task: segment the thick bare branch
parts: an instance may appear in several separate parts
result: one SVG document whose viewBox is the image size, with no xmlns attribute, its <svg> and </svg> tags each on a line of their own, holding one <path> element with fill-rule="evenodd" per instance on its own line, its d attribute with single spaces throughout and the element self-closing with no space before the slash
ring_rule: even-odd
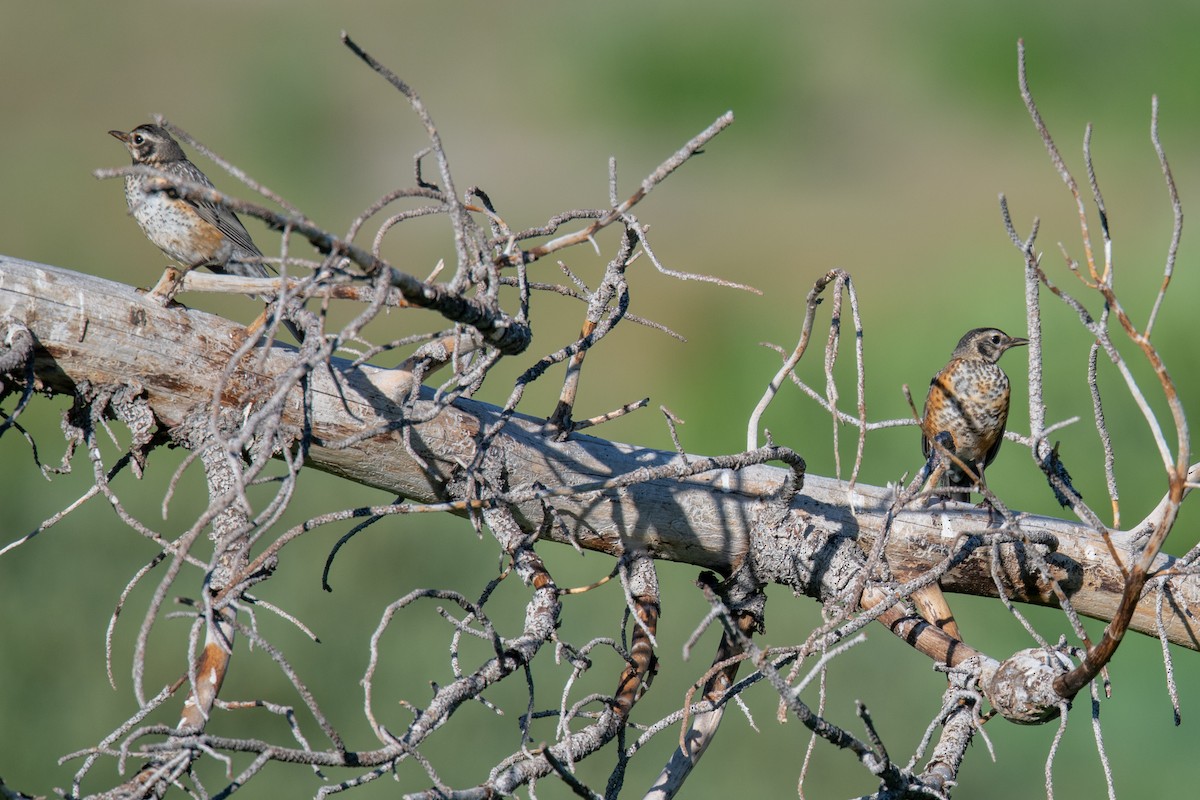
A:
<svg viewBox="0 0 1200 800">
<path fill-rule="evenodd" d="M 44 266 L 4 258 L 0 311 L 25 323 L 37 338 L 37 379 L 44 389 L 68 393 L 81 380 L 107 385 L 137 379 L 160 425 L 177 425 L 197 403 L 205 403 L 246 331 L 236 324 L 199 311 L 158 306 L 124 285 Z M 422 389 L 418 401 L 408 405 L 385 391 L 391 371 L 334 360 L 336 371 L 311 375 L 313 444 L 308 453 L 310 466 L 423 503 L 441 503 L 456 496 L 463 463 L 472 460 L 480 432 L 496 424 L 501 412 L 496 407 L 464 399 L 443 407 L 433 402 L 434 390 Z M 750 465 L 736 471 L 721 469 L 681 480 L 670 479 L 539 499 L 536 493 L 517 505 L 518 519 L 531 532 L 545 522 L 548 503 L 557 516 L 544 537 L 620 556 L 632 541 L 651 555 L 724 572 L 735 567 L 749 550 L 756 503 L 787 493 L 792 470 Z M 514 413 L 504 430 L 504 447 L 490 450 L 505 461 L 512 486 L 601 486 L 615 476 L 676 461 L 677 454 L 576 435 L 556 442 L 542 421 Z M 1100 536 L 1074 522 L 1023 514 L 1021 530 L 1058 540 L 1058 550 L 1047 557 L 1050 569 L 1082 615 L 1108 620 L 1119 602 L 1124 580 Z M 949 502 L 936 511 L 902 511 L 894 520 L 887 549 L 888 563 L 920 573 L 952 555 L 967 533 L 988 529 L 988 514 Z M 887 489 L 809 475 L 790 505 L 820 531 L 858 530 L 861 545 L 868 547 L 886 519 L 894 497 Z M 249 408 L 270 393 L 273 379 L 294 367 L 296 351 L 280 346 L 248 358 L 249 364 L 224 384 L 222 402 L 233 408 Z M 1030 564 L 1021 546 L 1006 546 L 1001 575 L 1007 596 L 1019 602 L 1058 605 L 1053 590 Z M 1200 577 L 1181 573 L 1170 580 L 1176 604 L 1163 615 L 1170 641 L 1200 650 L 1200 634 L 1191 628 L 1187 616 L 1200 607 Z M 941 579 L 946 591 L 996 596 L 988 553 L 966 553 Z M 1157 631 L 1153 597 L 1138 602 L 1130 627 L 1151 636 Z M 787 542 L 763 540 L 759 557 L 765 565 L 787 559 Z M 298 397 L 284 404 L 285 424 L 300 424 Z M 1159 554 L 1148 567 L 1158 574 L 1168 573 L 1176 559 Z M 1132 535 L 1112 531 L 1114 542 L 1131 547 Z M 407 428 L 412 450 L 394 435 Z"/>
</svg>

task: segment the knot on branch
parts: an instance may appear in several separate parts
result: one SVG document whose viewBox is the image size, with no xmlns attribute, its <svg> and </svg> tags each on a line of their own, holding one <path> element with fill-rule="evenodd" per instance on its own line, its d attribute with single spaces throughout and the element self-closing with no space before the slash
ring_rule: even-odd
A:
<svg viewBox="0 0 1200 800">
<path fill-rule="evenodd" d="M 25 325 L 13 318 L 5 316 L 0 319 L 0 375 L 24 372 L 32 362 L 34 343 L 33 335 Z M 0 388 L 5 384 L 0 383 Z"/>
<path fill-rule="evenodd" d="M 783 519 L 773 519 L 766 513 L 759 516 L 751 530 L 751 546 L 749 552 L 753 557 L 755 574 L 763 583 L 778 582 L 790 586 L 796 594 L 824 600 L 841 597 L 863 569 L 866 560 L 855 537 L 817 525 L 806 511 L 790 507 Z"/>
<path fill-rule="evenodd" d="M 1066 655 L 1039 648 L 1030 648 L 1018 652 L 1001 664 L 990 678 L 985 680 L 985 692 L 993 706 L 1005 719 L 1018 724 L 1040 724 L 1057 717 L 1065 700 L 1054 688 L 1054 680 L 1072 667 Z"/>
<path fill-rule="evenodd" d="M 145 460 L 153 441 L 156 428 L 156 420 L 148 402 L 144 388 L 139 381 L 131 381 L 114 389 L 108 399 L 108 407 L 117 418 L 126 425 L 132 437 L 129 449 L 135 473 L 140 477 Z"/>
<path fill-rule="evenodd" d="M 15 424 L 16 419 L 27 405 L 36 386 L 34 364 L 34 337 L 27 327 L 21 322 L 9 316 L 1 316 L 0 321 L 0 401 L 22 386 L 22 398 L 11 414 L 0 414 L 0 435 Z M 5 380 L 5 376 L 18 376 L 17 380 Z"/>
<path fill-rule="evenodd" d="M 156 421 L 142 384 L 135 379 L 122 384 L 94 384 L 85 380 L 77 383 L 74 404 L 65 414 L 61 426 L 69 446 L 58 471 L 69 472 L 69 460 L 78 444 L 85 443 L 91 446 L 96 428 L 103 425 L 106 418 L 111 417 L 123 422 L 131 434 L 128 455 L 135 474 L 140 480 L 148 453 L 155 443 Z"/>
</svg>

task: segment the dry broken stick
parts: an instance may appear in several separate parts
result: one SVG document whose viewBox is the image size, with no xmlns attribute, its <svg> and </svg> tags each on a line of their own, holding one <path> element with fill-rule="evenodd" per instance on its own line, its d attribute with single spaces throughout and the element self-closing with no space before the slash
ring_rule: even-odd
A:
<svg viewBox="0 0 1200 800">
<path fill-rule="evenodd" d="M 594 216 L 595 220 L 579 231 L 558 236 L 550 241 L 525 250 L 513 252 L 500 264 L 514 265 L 520 261 L 530 263 L 565 248 L 590 241 L 602 229 L 618 221 L 629 221 L 627 216 L 630 210 L 673 172 L 695 155 L 717 135 L 734 121 L 733 112 L 726 112 L 711 125 L 691 140 L 665 161 L 643 180 L 641 186 L 623 202 L 617 204 L 613 197 L 613 208 L 604 211 L 570 212 L 556 216 L 545 226 L 520 232 L 513 237 L 516 241 L 551 235 L 565 222 L 587 216 Z M 760 293 L 751 287 L 717 278 L 663 269 L 665 273 L 677 278 L 704 281 Z M 610 165 L 610 181 L 615 181 L 611 174 L 614 169 Z M 639 237 L 645 245 L 644 237 L 639 230 Z"/>
<path fill-rule="evenodd" d="M 440 135 L 428 111 L 415 91 L 397 75 L 369 54 L 350 38 L 346 31 L 341 31 L 341 41 L 360 59 L 383 77 L 405 97 L 425 128 L 430 141 L 429 149 L 437 159 L 440 177 L 443 182 L 441 189 L 444 201 L 447 205 L 453 229 L 458 260 L 458 271 L 452 284 L 457 291 L 465 289 L 463 272 L 470 266 L 477 266 L 479 261 L 472 257 L 468 243 L 469 231 L 473 226 L 463 203 L 458 199 L 447 156 L 442 145 Z"/>
<path fill-rule="evenodd" d="M 1163 278 L 1144 331 L 1138 329 L 1120 302 L 1113 285 L 1114 272 L 1106 215 L 1091 160 L 1089 147 L 1085 147 L 1086 166 L 1095 203 L 1101 214 L 1104 264 L 1098 267 L 1089 231 L 1086 206 L 1079 186 L 1067 167 L 1038 110 L 1029 88 L 1023 41 L 1018 43 L 1018 63 L 1021 92 L 1029 113 L 1055 167 L 1071 193 L 1077 207 L 1088 275 L 1083 277 L 1070 258 L 1067 264 L 1086 286 L 1102 295 L 1105 315 L 1097 322 L 1080 302 L 1051 283 L 1039 266 L 1036 271 L 1041 282 L 1078 314 L 1082 325 L 1095 337 L 1117 369 L 1142 412 L 1160 454 L 1168 484 L 1167 493 L 1152 532 L 1134 563 L 1129 567 L 1120 604 L 1098 643 L 1089 645 L 1081 664 L 1054 679 L 1054 689 L 1063 699 L 1073 698 L 1083 687 L 1090 683 L 1113 657 L 1131 621 L 1154 562 L 1174 524 L 1187 487 L 1190 456 L 1187 419 L 1176 387 L 1150 334 L 1158 311 L 1172 276 L 1182 222 L 1178 194 L 1158 135 L 1157 98 L 1152 103 L 1151 139 L 1158 155 L 1174 213 L 1174 227 Z M 1167 443 L 1165 433 L 1127 364 L 1111 339 L 1107 324 L 1111 312 L 1125 334 L 1142 352 L 1158 380 L 1175 429 L 1176 438 L 1174 455 Z M 1108 529 L 1099 531 L 1108 540 Z"/>
<path fill-rule="evenodd" d="M 871 773 L 879 777 L 883 786 L 889 789 L 919 789 L 912 775 L 892 764 L 882 749 L 863 742 L 817 714 L 793 692 L 775 666 L 768 661 L 767 654 L 746 635 L 727 608 L 720 608 L 718 615 L 725 633 L 741 650 L 749 655 L 757 668 L 762 671 L 791 713 L 814 734 L 838 747 L 850 750 Z M 709 602 L 715 606 L 723 606 L 711 580 L 700 584 Z"/>
<path fill-rule="evenodd" d="M 582 367 L 587 351 L 615 327 L 624 316 L 629 304 L 629 294 L 624 271 L 636 256 L 633 251 L 636 239 L 632 231 L 627 230 L 616 257 L 609 262 L 602 278 L 595 291 L 589 293 L 586 314 L 578 339 L 563 352 L 570 355 L 558 403 L 549 418 L 549 422 L 565 434 L 573 428 L 572 413 L 577 396 Z"/>
<path fill-rule="evenodd" d="M 867 421 L 863 386 L 865 379 L 862 360 L 861 323 L 857 311 L 857 301 L 854 297 L 849 274 L 843 269 L 835 268 L 819 278 L 806 296 L 806 308 L 797 345 L 787 354 L 780 348 L 772 346 L 785 360 L 768 385 L 752 413 L 747 424 L 747 447 L 751 449 L 757 447 L 761 417 L 778 393 L 784 382 L 788 377 L 805 393 L 833 417 L 835 423 L 852 425 L 861 429 L 856 465 L 861 462 L 862 439 L 867 432 L 884 428 L 917 425 L 915 418 Z M 839 292 L 844 290 L 850 293 L 857 339 L 856 348 L 858 415 L 851 415 L 828 403 L 827 398 L 814 390 L 797 377 L 795 370 L 807 350 L 811 338 L 817 307 L 824 301 L 821 296 L 831 284 Z M 831 333 L 840 324 L 840 320 L 831 320 Z"/>
<path fill-rule="evenodd" d="M 719 585 L 709 574 L 701 576 L 701 583 L 719 599 L 705 622 L 714 621 L 723 613 L 732 620 L 738 631 L 736 635 L 728 631 L 722 634 L 710 668 L 701 686 L 694 685 L 687 695 L 687 703 L 681 713 L 679 743 L 646 795 L 644 800 L 666 800 L 677 794 L 715 737 L 729 700 L 738 697 L 741 687 L 733 686 L 740 664 L 751 657 L 743 647 L 752 635 L 763 631 L 766 596 L 748 570 L 740 569 L 728 580 Z M 703 704 L 708 707 L 693 716 L 693 692 L 700 688 Z M 722 619 L 724 626 L 730 621 Z M 708 627 L 702 623 L 701 629 Z"/>
</svg>

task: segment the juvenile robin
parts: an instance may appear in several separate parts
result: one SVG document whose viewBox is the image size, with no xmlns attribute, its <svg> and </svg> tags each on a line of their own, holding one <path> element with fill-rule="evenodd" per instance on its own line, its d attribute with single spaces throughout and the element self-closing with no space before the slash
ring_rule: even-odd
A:
<svg viewBox="0 0 1200 800">
<path fill-rule="evenodd" d="M 125 194 L 129 210 L 149 240 L 186 271 L 199 267 L 206 267 L 216 273 L 253 277 L 269 277 L 268 268 L 260 261 L 262 254 L 235 213 L 219 205 L 181 198 L 169 191 L 157 191 L 149 189 L 154 177 L 141 174 L 131 174 L 124 177 Z M 143 124 L 128 132 L 112 130 L 108 133 L 121 141 L 131 154 L 133 164 L 150 167 L 171 178 L 215 188 L 205 174 L 187 158 L 177 141 L 162 126 Z M 169 301 L 178 288 L 178 278 L 171 278 L 168 272 L 150 293 Z M 299 340 L 302 336 L 295 326 L 284 322 Z"/>
<path fill-rule="evenodd" d="M 927 461 L 935 450 L 935 441 L 974 472 L 979 484 L 984 485 L 984 470 L 995 458 L 1003 439 L 1010 403 L 1009 378 L 996 362 L 1011 347 L 1029 344 L 1026 338 L 1012 337 L 996 328 L 977 328 L 967 332 L 959 341 L 946 366 L 932 379 L 921 424 L 923 453 Z M 956 621 L 939 585 L 935 582 L 914 592 L 912 598 L 920 614 L 929 622 L 957 639 L 962 640 Z M 944 453 L 928 479 L 930 485 L 970 489 L 977 482 L 965 473 L 961 467 Z M 898 579 L 907 581 L 916 574 L 895 569 Z"/>
<path fill-rule="evenodd" d="M 923 453 L 928 460 L 933 452 L 935 439 L 974 472 L 979 484 L 984 485 L 983 471 L 994 461 L 1003 439 L 1010 405 L 1009 379 L 997 362 L 1008 349 L 1028 344 L 1028 339 L 1010 336 L 997 328 L 977 328 L 967 332 L 959 341 L 947 365 L 932 379 L 921 424 Z M 937 485 L 969 489 L 977 482 L 951 459 L 944 458 L 939 469 L 944 469 L 940 476 L 930 476 Z"/>
</svg>

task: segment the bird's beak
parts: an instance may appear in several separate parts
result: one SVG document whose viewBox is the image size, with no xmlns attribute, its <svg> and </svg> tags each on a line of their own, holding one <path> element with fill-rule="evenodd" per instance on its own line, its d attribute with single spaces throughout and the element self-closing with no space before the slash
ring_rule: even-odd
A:
<svg viewBox="0 0 1200 800">
<path fill-rule="evenodd" d="M 124 132 L 117 130 L 111 130 L 107 132 L 110 134 L 110 135 L 126 144 L 128 144 L 130 136 L 130 133 Z"/>
<path fill-rule="evenodd" d="M 1029 339 L 1025 338 L 1017 337 L 1013 337 L 1009 343 L 1009 347 L 1027 345 L 1029 344 Z"/>
</svg>

